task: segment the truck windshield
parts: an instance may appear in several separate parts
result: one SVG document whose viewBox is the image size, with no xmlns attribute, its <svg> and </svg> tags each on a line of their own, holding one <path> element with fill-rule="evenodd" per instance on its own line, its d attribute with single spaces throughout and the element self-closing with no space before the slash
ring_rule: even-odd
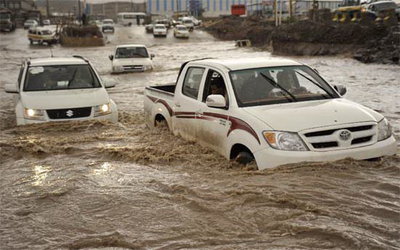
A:
<svg viewBox="0 0 400 250">
<path fill-rule="evenodd" d="M 92 70 L 89 65 L 57 65 L 55 66 L 39 66 L 29 67 L 27 74 L 26 80 L 24 86 L 24 91 L 41 91 L 54 90 L 75 89 L 96 88 L 101 87 L 98 79 Z"/>
<path fill-rule="evenodd" d="M 148 58 L 149 56 L 146 48 L 144 47 L 128 47 L 124 48 L 118 48 L 116 52 L 115 58 Z"/>
<path fill-rule="evenodd" d="M 339 97 L 335 91 L 320 77 L 311 69 L 306 66 L 285 66 L 281 67 L 274 67 L 250 69 L 234 71 L 229 72 L 237 101 L 240 107 L 274 104 L 280 103 L 304 101 L 337 98 Z"/>
</svg>

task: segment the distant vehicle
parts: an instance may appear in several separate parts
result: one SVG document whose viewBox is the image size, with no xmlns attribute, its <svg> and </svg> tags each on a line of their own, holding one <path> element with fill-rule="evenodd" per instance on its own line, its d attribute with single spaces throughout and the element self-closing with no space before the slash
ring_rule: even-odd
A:
<svg viewBox="0 0 400 250">
<path fill-rule="evenodd" d="M 193 20 L 189 17 L 183 17 L 182 20 L 182 25 L 186 26 L 186 27 L 189 31 L 193 31 L 194 27 L 194 25 Z"/>
<path fill-rule="evenodd" d="M 58 42 L 58 39 L 54 31 L 49 29 L 45 27 L 41 27 L 35 26 L 28 30 L 28 39 L 30 42 L 30 44 L 37 43 L 37 44 L 41 44 L 45 43 L 48 45 L 54 44 Z"/>
<path fill-rule="evenodd" d="M 146 26 L 145 24 L 145 29 L 147 33 L 153 33 L 154 24 L 147 24 Z"/>
<path fill-rule="evenodd" d="M 6 31 L 10 32 L 16 29 L 16 24 L 14 12 L 8 9 L 4 8 L 0 8 L 0 31 Z"/>
<path fill-rule="evenodd" d="M 130 26 L 134 24 L 139 22 L 139 24 L 143 22 L 141 21 L 145 18 L 146 14 L 147 13 L 139 12 L 122 12 L 117 14 L 117 22 L 122 25 L 125 26 Z"/>
<path fill-rule="evenodd" d="M 185 27 L 187 26 L 181 25 L 176 25 L 174 29 L 174 37 L 181 38 L 189 38 L 189 32 L 187 28 Z"/>
<path fill-rule="evenodd" d="M 171 25 L 171 22 L 167 19 L 160 19 L 162 20 L 157 20 L 156 19 L 155 24 L 161 24 L 165 25 L 166 28 L 169 29 Z"/>
<path fill-rule="evenodd" d="M 367 4 L 366 3 L 363 7 L 367 10 L 366 11 L 372 14 L 376 17 L 375 21 L 384 21 L 388 20 L 391 16 L 396 17 L 396 10 L 398 7 L 396 3 L 392 1 L 376 1 L 378 2 L 374 2 Z"/>
<path fill-rule="evenodd" d="M 108 120 L 112 122 L 118 122 L 117 106 L 109 96 L 105 88 L 115 87 L 115 84 L 107 83 L 103 83 L 97 73 L 88 60 L 81 58 L 71 57 L 69 58 L 52 58 L 34 59 L 24 62 L 21 68 L 17 84 L 5 84 L 5 91 L 8 93 L 14 93 L 18 94 L 18 101 L 15 109 L 17 125 L 57 121 L 71 121 L 95 119 L 102 120 Z"/>
<path fill-rule="evenodd" d="M 196 17 L 191 16 L 188 18 L 191 18 L 194 25 L 195 26 L 200 26 L 202 23 L 202 21 L 195 18 Z"/>
<path fill-rule="evenodd" d="M 93 20 L 89 21 L 90 26 L 91 25 L 95 25 L 100 28 L 101 28 L 103 24 L 102 21 L 98 20 Z"/>
<path fill-rule="evenodd" d="M 167 32 L 168 32 L 166 27 L 164 26 L 166 25 L 160 24 L 155 24 L 153 30 L 153 36 L 156 37 L 158 36 L 167 37 Z"/>
<path fill-rule="evenodd" d="M 37 21 L 33 19 L 29 19 L 25 21 L 24 24 L 24 29 L 28 29 L 32 27 L 38 26 L 39 25 Z"/>
<path fill-rule="evenodd" d="M 114 21 L 111 19 L 104 19 L 102 22 L 102 32 L 109 31 L 114 32 L 115 30 L 114 25 Z"/>
<path fill-rule="evenodd" d="M 231 15 L 236 16 L 246 15 L 246 5 L 242 4 L 234 4 L 232 5 L 231 6 Z"/>
<path fill-rule="evenodd" d="M 109 58 L 112 62 L 112 73 L 135 72 L 141 72 L 153 69 L 153 65 L 152 60 L 155 56 L 153 54 L 149 55 L 148 51 L 145 45 L 131 44 L 133 45 L 120 45 L 116 47 L 114 54 L 109 56 Z"/>
<path fill-rule="evenodd" d="M 49 19 L 46 19 L 42 21 L 42 23 L 44 26 L 48 25 L 52 24 L 51 23 Z"/>
<path fill-rule="evenodd" d="M 145 88 L 144 109 L 147 126 L 152 127 L 164 124 L 176 135 L 188 140 L 197 142 L 214 150 L 228 159 L 236 160 L 240 163 L 248 163 L 254 160 L 259 169 L 271 168 L 290 163 L 322 161 L 332 161 L 346 158 L 363 159 L 370 159 L 396 154 L 397 150 L 396 140 L 392 133 L 390 124 L 384 116 L 373 110 L 341 97 L 347 92 L 343 85 L 330 85 L 313 69 L 301 63 L 286 59 L 242 58 L 240 59 L 203 59 L 190 61 L 182 64 L 176 83 L 171 85 L 150 86 Z"/>
</svg>

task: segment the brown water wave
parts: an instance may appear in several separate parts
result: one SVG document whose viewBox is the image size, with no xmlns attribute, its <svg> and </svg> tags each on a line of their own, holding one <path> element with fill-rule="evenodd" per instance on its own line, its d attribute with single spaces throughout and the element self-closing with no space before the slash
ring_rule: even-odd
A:
<svg viewBox="0 0 400 250">
<path fill-rule="evenodd" d="M 278 249 L 301 248 L 328 249 L 332 248 L 351 249 L 399 249 L 400 209 L 399 201 L 400 187 L 400 156 L 385 157 L 380 161 L 357 161 L 349 159 L 327 163 L 299 163 L 262 171 L 254 171 L 239 167 L 213 152 L 196 144 L 174 136 L 167 129 L 151 130 L 145 127 L 142 112 L 121 113 L 119 125 L 93 121 L 74 123 L 39 124 L 9 129 L 2 132 L 1 147 L 2 165 L 0 174 L 2 209 L 0 216 L 2 231 L 0 238 L 5 248 L 53 249 L 112 248 L 122 249 L 155 248 L 257 249 L 274 248 Z"/>
</svg>

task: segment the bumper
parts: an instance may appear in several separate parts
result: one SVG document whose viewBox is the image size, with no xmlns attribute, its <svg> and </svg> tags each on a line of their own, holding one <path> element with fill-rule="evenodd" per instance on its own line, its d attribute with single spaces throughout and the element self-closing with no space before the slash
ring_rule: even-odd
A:
<svg viewBox="0 0 400 250">
<path fill-rule="evenodd" d="M 282 151 L 269 148 L 254 152 L 254 156 L 256 160 L 257 165 L 260 170 L 268 168 L 271 168 L 286 164 L 302 162 L 334 161 L 346 158 L 351 158 L 359 160 L 375 158 L 390 155 L 396 154 L 397 150 L 396 141 L 393 136 L 387 139 L 368 146 L 350 149 L 323 152 L 303 151 L 302 152 L 296 151 Z"/>
<path fill-rule="evenodd" d="M 175 36 L 179 38 L 189 38 L 189 34 L 184 34 L 176 33 Z"/>
<path fill-rule="evenodd" d="M 117 112 L 113 112 L 113 113 L 106 115 L 102 116 L 94 117 L 92 115 L 88 117 L 71 119 L 50 119 L 46 118 L 45 120 L 33 120 L 22 118 L 17 118 L 17 125 L 22 125 L 33 124 L 51 122 L 64 122 L 77 121 L 96 120 L 104 121 L 106 120 L 115 123 L 119 122 L 118 121 L 118 114 Z"/>
</svg>

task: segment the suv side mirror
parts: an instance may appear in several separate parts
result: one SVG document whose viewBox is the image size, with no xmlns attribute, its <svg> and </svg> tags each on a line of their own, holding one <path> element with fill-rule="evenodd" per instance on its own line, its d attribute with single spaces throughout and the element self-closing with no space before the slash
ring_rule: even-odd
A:
<svg viewBox="0 0 400 250">
<path fill-rule="evenodd" d="M 346 88 L 344 85 L 335 85 L 333 86 L 336 91 L 342 96 L 346 94 L 347 93 L 347 89 Z"/>
<path fill-rule="evenodd" d="M 105 82 L 104 85 L 105 88 L 111 88 L 116 86 L 116 83 L 114 82 Z"/>
<path fill-rule="evenodd" d="M 156 56 L 153 54 L 150 55 L 151 60 Z"/>
<path fill-rule="evenodd" d="M 109 55 L 109 59 L 112 61 L 114 58 L 114 56 L 113 55 Z"/>
<path fill-rule="evenodd" d="M 211 94 L 213 95 L 209 95 L 206 100 L 206 104 L 208 107 L 219 108 L 225 108 L 226 106 L 226 101 L 223 95 L 218 95 L 220 94 L 215 95 Z"/>
<path fill-rule="evenodd" d="M 5 84 L 5 92 L 8 93 L 19 93 L 19 91 L 16 84 Z"/>
</svg>

